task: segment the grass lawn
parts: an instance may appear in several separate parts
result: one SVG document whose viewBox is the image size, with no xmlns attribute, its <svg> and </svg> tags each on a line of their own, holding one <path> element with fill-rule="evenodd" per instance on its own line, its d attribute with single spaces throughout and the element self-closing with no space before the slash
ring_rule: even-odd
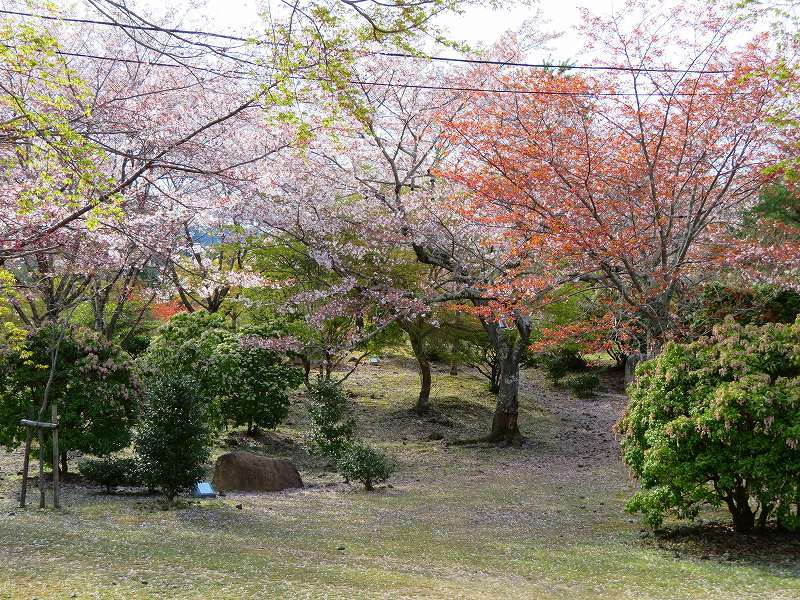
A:
<svg viewBox="0 0 800 600">
<path fill-rule="evenodd" d="M 705 533 L 652 537 L 622 508 L 633 487 L 621 462 L 611 428 L 626 402 L 616 382 L 609 380 L 598 398 L 580 401 L 542 381 L 537 372 L 526 372 L 521 399 L 521 425 L 530 442 L 518 450 L 448 445 L 446 438 L 477 436 L 490 422 L 493 400 L 480 379 L 467 372 L 451 378 L 442 367 L 434 376 L 433 417 L 418 418 L 406 412 L 415 399 L 417 380 L 411 361 L 400 358 L 362 367 L 347 383 L 363 436 L 393 454 L 400 468 L 390 485 L 370 494 L 345 484 L 318 459 L 307 456 L 302 446 L 305 424 L 303 396 L 299 393 L 287 424 L 258 441 L 231 435 L 241 448 L 292 458 L 307 484 L 303 490 L 269 494 L 234 494 L 171 511 L 162 511 L 156 498 L 130 494 L 107 495 L 74 483 L 66 486 L 62 511 L 17 508 L 21 453 L 0 454 L 0 598 L 532 598 L 800 598 L 800 543 L 795 539 L 777 540 L 735 535 L 718 526 Z M 441 433 L 446 440 L 429 440 L 432 433 Z M 216 453 L 228 451 L 223 439 Z"/>
</svg>

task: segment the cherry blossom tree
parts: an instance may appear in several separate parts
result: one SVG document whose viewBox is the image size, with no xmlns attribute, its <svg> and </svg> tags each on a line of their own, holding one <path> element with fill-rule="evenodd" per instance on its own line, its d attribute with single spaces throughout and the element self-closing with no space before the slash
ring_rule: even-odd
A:
<svg viewBox="0 0 800 600">
<path fill-rule="evenodd" d="M 278 178 L 264 213 L 270 226 L 291 237 L 306 251 L 309 259 L 353 283 L 350 287 L 382 296 L 384 304 L 390 300 L 404 309 L 393 311 L 402 325 L 413 324 L 415 332 L 427 327 L 417 327 L 437 303 L 456 302 L 478 315 L 503 361 L 503 376 L 492 434 L 487 439 L 513 444 L 521 439 L 516 421 L 520 361 L 533 328 L 529 311 L 518 310 L 512 319 L 506 319 L 509 300 L 486 286 L 511 268 L 496 245 L 504 240 L 478 222 L 462 218 L 457 206 L 460 188 L 438 179 L 434 172 L 448 149 L 438 124 L 442 114 L 456 114 L 464 105 L 453 91 L 436 89 L 444 74 L 424 62 L 414 65 L 372 59 L 359 65 L 363 73 L 346 92 L 352 109 L 332 126 L 327 135 L 316 136 L 291 161 L 291 185 Z M 405 277 L 414 261 L 426 266 L 414 277 Z M 423 376 L 422 405 L 425 401 L 424 359 L 421 363 Z M 510 286 L 505 293 L 513 296 Z"/>
</svg>

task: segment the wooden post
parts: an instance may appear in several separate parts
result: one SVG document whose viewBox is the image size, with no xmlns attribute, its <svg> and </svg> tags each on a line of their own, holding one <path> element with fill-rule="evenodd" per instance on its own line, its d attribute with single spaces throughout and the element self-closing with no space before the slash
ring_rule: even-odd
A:
<svg viewBox="0 0 800 600">
<path fill-rule="evenodd" d="M 52 431 L 53 457 L 53 504 L 54 508 L 59 508 L 59 493 L 60 477 L 59 468 L 60 470 L 58 435 L 58 427 L 56 426 Z M 52 402 L 51 409 L 52 422 L 57 425 L 58 423 L 58 418 L 56 402 Z"/>
<path fill-rule="evenodd" d="M 53 429 L 57 427 L 57 424 L 46 422 L 27 419 L 23 419 L 19 422 L 25 426 L 29 426 L 38 428 L 43 429 Z"/>
<path fill-rule="evenodd" d="M 39 443 L 39 476 L 38 481 L 40 496 L 40 508 L 46 508 L 45 498 L 46 499 L 45 495 L 44 470 L 44 429 L 40 427 L 38 431 Z"/>
<path fill-rule="evenodd" d="M 29 461 L 32 438 L 32 426 L 26 426 L 26 437 L 24 453 L 24 459 L 22 473 L 22 482 L 20 498 L 20 507 L 24 508 L 26 504 L 27 483 L 29 470 Z"/>
</svg>

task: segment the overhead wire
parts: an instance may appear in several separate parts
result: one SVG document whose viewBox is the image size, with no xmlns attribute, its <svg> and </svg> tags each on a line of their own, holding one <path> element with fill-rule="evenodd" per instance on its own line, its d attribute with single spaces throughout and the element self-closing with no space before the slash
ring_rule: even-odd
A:
<svg viewBox="0 0 800 600">
<path fill-rule="evenodd" d="M 678 97 L 728 96 L 737 94 L 732 92 L 723 92 L 715 93 L 674 92 L 670 93 L 653 91 L 637 93 L 633 92 L 573 92 L 553 90 L 541 90 L 438 85 L 418 84 L 403 82 L 366 81 L 361 79 L 349 79 L 341 82 L 352 85 L 356 85 L 408 89 L 439 91 L 487 93 L 579 97 L 641 97 L 645 96 Z M 187 68 L 182 65 L 142 60 L 63 51 L 54 51 L 57 55 L 159 67 L 178 68 Z M 331 78 L 303 76 L 299 75 L 286 75 L 288 80 L 328 83 L 338 82 Z M 244 73 L 235 71 L 230 73 L 220 72 L 214 73 L 222 77 L 229 77 L 243 80 L 260 81 L 255 77 L 247 77 Z"/>
<path fill-rule="evenodd" d="M 413 54 L 400 52 L 378 51 L 373 54 L 387 57 L 445 62 L 544 69 L 585 70 L 655 73 L 696 74 L 708 75 L 732 73 L 733 69 L 683 69 L 671 67 L 643 67 L 608 65 L 566 64 L 538 63 L 459 57 L 449 57 L 421 54 Z M 69 17 L 0 9 L 0 14 L 5 14 L 71 23 L 96 25 L 154 32 L 211 37 L 249 44 L 264 45 L 283 45 L 278 42 L 249 38 L 202 30 L 194 30 L 122 23 L 92 19 Z"/>
</svg>

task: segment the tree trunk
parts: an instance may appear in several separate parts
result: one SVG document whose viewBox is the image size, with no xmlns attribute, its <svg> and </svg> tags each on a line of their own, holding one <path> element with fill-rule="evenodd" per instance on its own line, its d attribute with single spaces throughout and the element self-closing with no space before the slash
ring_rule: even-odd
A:
<svg viewBox="0 0 800 600">
<path fill-rule="evenodd" d="M 519 445 L 523 440 L 518 424 L 518 412 L 519 360 L 512 351 L 501 364 L 501 369 L 497 401 L 492 423 L 491 431 L 488 437 L 488 441 L 495 442 L 505 445 Z"/>
<path fill-rule="evenodd" d="M 634 382 L 635 378 L 635 371 L 636 367 L 639 363 L 648 359 L 648 355 L 637 352 L 627 355 L 626 359 L 624 375 L 624 381 L 626 385 Z"/>
<path fill-rule="evenodd" d="M 753 530 L 755 525 L 755 512 L 750 508 L 749 499 L 746 490 L 741 484 L 738 484 L 733 493 L 727 495 L 725 500 L 733 519 L 734 529 L 738 532 L 749 532 Z"/>
<path fill-rule="evenodd" d="M 760 511 L 759 518 L 759 529 L 762 531 L 766 530 L 767 522 L 769 516 L 772 510 L 772 506 L 768 504 L 762 504 Z"/>
<path fill-rule="evenodd" d="M 450 360 L 450 369 L 449 374 L 452 376 L 458 376 L 458 359 L 460 347 L 458 340 L 454 340 L 451 345 Z"/>
<path fill-rule="evenodd" d="M 430 363 L 426 355 L 424 345 L 424 338 L 413 328 L 409 328 L 407 332 L 409 336 L 413 352 L 418 363 L 421 385 L 419 395 L 414 410 L 417 414 L 424 414 L 430 409 L 429 402 L 431 389 L 432 377 Z"/>
<path fill-rule="evenodd" d="M 500 366 L 497 360 L 494 360 L 491 365 L 490 392 L 495 395 L 498 395 L 500 390 Z"/>
<path fill-rule="evenodd" d="M 672 293 L 667 293 L 649 305 L 648 310 L 643 315 L 643 321 L 646 331 L 646 346 L 645 350 L 648 358 L 656 358 L 660 353 L 668 337 L 668 333 L 671 328 L 672 321 L 669 308 L 672 297 Z"/>
<path fill-rule="evenodd" d="M 529 342 L 531 326 L 528 318 L 515 315 L 515 335 L 511 335 L 499 322 L 481 321 L 494 347 L 499 365 L 499 385 L 497 402 L 490 433 L 487 437 L 487 441 L 497 443 L 504 446 L 521 444 L 524 440 L 518 426 L 518 395 L 520 375 L 520 361 Z"/>
<path fill-rule="evenodd" d="M 733 511 L 732 513 L 734 528 L 737 532 L 750 532 L 754 529 L 755 519 L 754 515 L 748 507 L 740 507 Z"/>
<path fill-rule="evenodd" d="M 68 456 L 66 451 L 60 452 L 61 469 L 61 473 L 62 477 L 68 473 Z"/>
<path fill-rule="evenodd" d="M 304 382 L 306 387 L 310 387 L 310 374 L 312 367 L 310 359 L 306 355 L 302 354 L 299 357 L 302 364 L 304 376 Z"/>
</svg>

